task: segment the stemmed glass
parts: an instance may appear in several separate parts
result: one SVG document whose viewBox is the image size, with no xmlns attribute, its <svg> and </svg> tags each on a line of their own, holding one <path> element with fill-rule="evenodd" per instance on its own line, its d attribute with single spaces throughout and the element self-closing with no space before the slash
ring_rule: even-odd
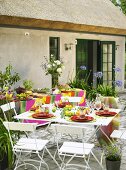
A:
<svg viewBox="0 0 126 170">
<path fill-rule="evenodd" d="M 91 112 L 93 112 L 95 108 L 95 102 L 92 100 L 86 100 L 86 105 L 89 109 L 90 107 Z"/>
<path fill-rule="evenodd" d="M 98 112 L 100 110 L 102 105 L 100 100 L 96 100 L 95 103 L 95 107 Z"/>
<path fill-rule="evenodd" d="M 109 111 L 109 103 L 105 103 L 104 105 L 104 109 L 105 111 Z"/>
<path fill-rule="evenodd" d="M 92 114 L 95 109 L 95 101 L 90 101 L 90 107 Z"/>
</svg>

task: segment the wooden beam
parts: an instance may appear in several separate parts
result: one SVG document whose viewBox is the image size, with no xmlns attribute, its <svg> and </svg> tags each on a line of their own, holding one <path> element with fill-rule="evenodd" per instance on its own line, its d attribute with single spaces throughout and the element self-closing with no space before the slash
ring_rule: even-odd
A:
<svg viewBox="0 0 126 170">
<path fill-rule="evenodd" d="M 92 25 L 78 24 L 68 22 L 58 21 L 54 21 L 39 19 L 29 18 L 21 17 L 9 16 L 1 15 L 0 18 L 0 25 L 5 26 L 23 27 L 25 27 L 30 28 L 28 27 L 43 29 L 57 30 L 64 31 L 84 32 L 94 33 L 107 34 L 122 35 L 126 35 L 126 29 L 122 29 L 109 27 L 96 26 Z"/>
</svg>

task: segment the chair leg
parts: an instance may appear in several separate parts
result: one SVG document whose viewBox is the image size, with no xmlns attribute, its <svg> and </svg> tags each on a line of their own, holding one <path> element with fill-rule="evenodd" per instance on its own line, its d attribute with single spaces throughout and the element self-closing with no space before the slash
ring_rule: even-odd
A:
<svg viewBox="0 0 126 170">
<path fill-rule="evenodd" d="M 65 158 L 65 154 L 62 160 L 62 158 L 61 158 L 59 154 L 58 154 L 61 161 L 61 170 L 65 170 L 64 169 L 66 166 L 64 162 Z"/>
<path fill-rule="evenodd" d="M 75 153 L 66 163 L 64 163 L 65 157 L 67 156 L 65 154 L 63 155 L 64 156 L 63 159 L 61 160 L 63 162 L 61 164 L 60 170 L 67 170 L 70 169 L 71 170 L 71 168 L 67 166 L 77 166 L 77 167 L 80 167 L 80 165 L 76 165 L 76 164 L 69 164 L 74 158 L 76 155 Z M 85 163 L 87 165 L 83 166 L 83 167 L 86 167 L 86 170 L 88 169 L 91 169 L 88 163 L 89 162 L 89 158 L 88 158 L 88 161 L 86 161 L 86 159 L 84 158 Z M 72 170 L 79 170 L 78 169 L 74 167 L 74 168 L 72 167 Z M 81 167 L 82 167 L 82 166 Z"/>
<path fill-rule="evenodd" d="M 34 165 L 29 163 L 25 163 L 23 164 L 22 164 L 18 166 L 15 168 L 13 169 L 16 170 L 17 169 L 18 170 L 18 168 L 22 167 L 24 164 L 25 168 L 23 169 L 27 170 L 26 164 L 27 165 L 33 166 L 36 170 L 38 170 L 38 168 Z"/>
<path fill-rule="evenodd" d="M 91 169 L 89 165 L 90 154 L 89 153 L 87 161 L 84 155 L 83 159 L 84 157 L 84 161 L 86 165 L 84 166 L 86 166 L 85 170 L 90 169 Z"/>
<path fill-rule="evenodd" d="M 16 164 L 14 170 L 16 170 L 18 166 L 19 161 L 21 156 L 21 152 L 20 151 L 19 155 L 15 152 L 14 152 L 16 156 L 17 160 L 16 159 Z"/>
<path fill-rule="evenodd" d="M 66 165 L 70 163 L 76 155 L 75 153 L 66 163 Z"/>
<path fill-rule="evenodd" d="M 45 148 L 46 150 L 50 156 L 54 161 L 59 168 L 60 168 L 59 164 L 58 163 L 54 157 L 52 155 L 47 148 L 46 146 Z"/>
<path fill-rule="evenodd" d="M 25 166 L 29 165 L 33 166 L 36 170 L 41 170 L 41 168 L 42 162 L 46 167 L 46 169 L 49 170 L 49 168 L 47 164 L 39 154 L 39 153 L 40 152 L 36 153 L 40 160 L 40 161 L 30 159 L 26 160 L 28 159 L 25 159 L 27 155 L 25 155 L 24 160 L 21 156 L 21 151 L 19 154 L 15 153 L 17 158 L 18 158 L 16 162 L 16 166 L 15 166 L 14 170 L 17 170 L 19 167 L 24 166 L 26 167 L 23 169 L 27 169 L 27 167 Z M 36 161 L 39 163 L 39 168 L 37 168 L 34 164 L 28 163 L 26 162 L 28 161 L 32 162 L 33 161 L 37 162 Z M 19 165 L 18 165 L 20 160 L 20 162 L 23 162 Z"/>
<path fill-rule="evenodd" d="M 42 163 L 46 166 L 47 170 L 49 170 L 49 168 L 47 164 L 42 158 L 39 154 L 38 152 L 37 154 L 41 161 L 40 162 L 39 169 L 37 170 L 41 170 L 41 165 Z"/>
<path fill-rule="evenodd" d="M 92 155 L 98 163 L 102 169 L 104 169 L 102 164 L 102 160 L 99 161 L 97 157 L 95 156 L 93 152 L 91 152 Z"/>
</svg>

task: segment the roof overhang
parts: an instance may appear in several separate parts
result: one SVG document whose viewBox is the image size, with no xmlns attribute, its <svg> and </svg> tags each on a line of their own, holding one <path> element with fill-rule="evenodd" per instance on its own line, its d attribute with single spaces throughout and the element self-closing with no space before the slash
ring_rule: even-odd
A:
<svg viewBox="0 0 126 170">
<path fill-rule="evenodd" d="M 9 16 L 1 15 L 0 18 L 0 26 L 5 26 L 20 27 L 33 28 L 44 29 L 55 30 L 66 31 L 79 32 L 96 33 L 102 34 L 119 35 L 126 35 L 126 29 L 122 29 L 109 27 L 96 26 L 92 25 L 78 24 L 67 22 L 59 21 L 55 21 L 40 19 L 29 18 L 21 17 Z"/>
</svg>

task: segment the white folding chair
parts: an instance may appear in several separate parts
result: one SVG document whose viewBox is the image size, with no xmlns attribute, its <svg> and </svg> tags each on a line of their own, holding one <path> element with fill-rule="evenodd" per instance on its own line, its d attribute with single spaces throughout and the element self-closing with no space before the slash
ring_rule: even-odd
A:
<svg viewBox="0 0 126 170">
<path fill-rule="evenodd" d="M 15 109 L 15 102 L 10 102 L 8 103 L 0 106 L 1 110 L 2 109 L 4 115 L 4 119 L 7 121 L 8 121 L 8 119 L 6 115 L 6 112 L 12 109 L 13 109 L 14 113 L 14 117 L 15 115 L 16 117 L 17 113 Z"/>
<path fill-rule="evenodd" d="M 110 136 L 111 138 L 118 139 L 126 139 L 126 129 L 122 129 L 120 130 L 114 130 Z"/>
<path fill-rule="evenodd" d="M 60 169 L 62 170 L 66 169 L 70 169 L 71 165 L 73 169 L 76 169 L 80 167 L 82 168 L 83 167 L 87 169 L 91 169 L 89 164 L 90 156 L 91 154 L 99 164 L 101 168 L 103 168 L 99 161 L 93 152 L 94 144 L 86 143 L 84 141 L 84 134 L 85 128 L 81 126 L 76 126 L 60 124 L 51 124 L 52 128 L 55 129 L 55 139 L 57 143 L 57 149 L 58 155 L 62 162 L 61 165 Z M 81 142 L 77 142 L 69 141 L 68 140 L 63 142 L 62 146 L 60 148 L 60 144 L 61 138 L 65 133 L 65 135 L 69 134 L 73 135 L 73 136 L 77 134 L 80 136 L 81 136 L 82 141 Z M 82 165 L 76 164 L 71 163 L 72 160 L 77 157 L 82 158 L 83 158 L 85 164 Z M 70 157 L 66 163 L 65 159 L 66 157 Z M 60 138 L 59 136 L 60 133 Z"/>
<path fill-rule="evenodd" d="M 73 103 L 76 102 L 76 103 L 80 102 L 80 101 L 82 97 L 72 97 L 66 96 L 62 96 L 61 99 L 63 102 L 68 101 Z"/>
<path fill-rule="evenodd" d="M 49 141 L 50 140 L 45 140 L 33 138 L 27 138 L 23 137 L 19 138 L 16 142 L 16 144 L 13 144 L 12 136 L 11 135 L 10 130 L 13 131 L 20 131 L 35 132 L 35 131 L 37 124 L 35 123 L 29 123 L 11 122 L 6 122 L 8 121 L 4 122 L 3 123 L 7 129 L 9 133 L 10 140 L 12 145 L 13 151 L 16 156 L 16 161 L 14 170 L 15 170 L 20 167 L 24 166 L 25 168 L 23 169 L 27 168 L 27 165 L 33 166 L 35 169 L 40 170 L 42 164 L 45 165 L 46 169 L 49 170 L 48 164 L 43 160 L 44 151 L 46 150 L 51 157 L 57 165 L 59 167 L 58 163 L 57 162 L 49 151 L 46 146 Z M 40 160 L 31 158 L 32 154 L 36 154 L 38 159 Z M 39 167 L 38 167 L 33 164 L 28 162 L 37 162 L 39 163 Z M 43 151 L 42 152 L 42 153 L 39 152 Z"/>
<path fill-rule="evenodd" d="M 71 103 L 75 106 L 77 106 L 79 102 L 80 102 L 82 97 L 77 97 L 79 96 L 75 97 L 62 96 L 61 99 L 63 102 L 70 102 Z"/>
<path fill-rule="evenodd" d="M 8 119 L 6 115 L 6 112 L 12 109 L 14 111 L 14 115 L 12 116 L 15 116 L 12 118 L 16 119 L 14 118 L 16 115 L 17 117 L 16 107 L 15 109 L 16 105 L 15 107 L 15 102 L 11 102 L 0 106 L 1 110 L 2 109 L 4 116 L 5 121 L 8 121 Z M 46 134 L 45 132 L 47 128 L 45 128 L 45 125 L 48 125 L 49 127 L 50 123 L 50 122 L 45 121 L 45 123 L 43 120 L 43 122 L 40 120 L 34 120 L 34 123 L 37 123 L 37 126 L 44 126 L 44 129 L 41 131 L 44 132 L 40 134 L 43 134 L 43 137 L 45 133 Z M 33 124 L 33 120 L 26 119 L 21 121 L 21 122 L 27 123 L 31 123 L 32 122 Z M 26 113 L 27 115 L 27 112 L 24 112 L 24 115 Z M 18 121 L 20 120 L 18 119 L 17 119 Z"/>
</svg>

